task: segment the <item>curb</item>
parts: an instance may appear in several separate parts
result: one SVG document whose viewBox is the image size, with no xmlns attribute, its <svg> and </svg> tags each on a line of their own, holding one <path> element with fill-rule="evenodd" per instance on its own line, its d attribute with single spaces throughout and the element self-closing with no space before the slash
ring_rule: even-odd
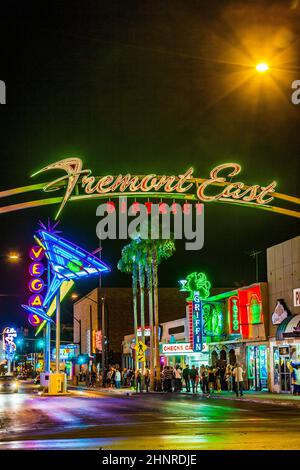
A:
<svg viewBox="0 0 300 470">
<path fill-rule="evenodd" d="M 244 398 L 226 397 L 218 396 L 210 397 L 208 398 L 217 399 L 221 399 L 230 401 L 249 402 L 261 404 L 268 404 L 273 405 L 297 407 L 300 408 L 300 402 L 298 403 L 291 400 L 282 401 L 278 400 L 268 399 L 257 399 L 249 397 L 250 398 L 244 396 Z"/>
</svg>

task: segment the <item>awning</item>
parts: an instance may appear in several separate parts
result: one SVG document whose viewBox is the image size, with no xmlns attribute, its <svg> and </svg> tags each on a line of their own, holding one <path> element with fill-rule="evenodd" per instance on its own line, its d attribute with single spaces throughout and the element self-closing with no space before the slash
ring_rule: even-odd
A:
<svg viewBox="0 0 300 470">
<path fill-rule="evenodd" d="M 300 314 L 296 314 L 298 315 L 290 315 L 278 326 L 276 334 L 276 340 L 282 340 L 291 337 L 300 338 Z"/>
</svg>

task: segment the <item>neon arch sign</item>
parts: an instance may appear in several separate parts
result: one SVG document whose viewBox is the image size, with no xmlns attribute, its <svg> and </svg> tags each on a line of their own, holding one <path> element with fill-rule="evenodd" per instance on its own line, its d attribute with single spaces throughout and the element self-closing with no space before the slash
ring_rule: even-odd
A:
<svg viewBox="0 0 300 470">
<path fill-rule="evenodd" d="M 227 163 L 216 166 L 212 169 L 207 179 L 193 177 L 194 168 L 189 168 L 185 173 L 178 175 L 158 175 L 154 174 L 142 175 L 121 174 L 117 175 L 93 176 L 91 170 L 83 168 L 82 160 L 77 157 L 70 157 L 58 161 L 47 166 L 36 172 L 33 176 L 53 170 L 62 170 L 64 174 L 50 182 L 37 184 L 0 192 L 0 198 L 9 197 L 43 189 L 45 193 L 61 191 L 63 195 L 14 204 L 0 207 L 0 214 L 28 208 L 60 203 L 56 219 L 69 201 L 75 201 L 104 198 L 110 199 L 124 197 L 180 200 L 210 203 L 214 202 L 234 204 L 257 208 L 289 216 L 300 218 L 300 212 L 286 208 L 269 205 L 273 200 L 277 199 L 299 205 L 300 199 L 295 197 L 275 192 L 276 182 L 272 181 L 266 186 L 254 185 L 250 186 L 241 181 L 227 181 L 238 175 L 241 171 L 241 166 L 237 163 Z"/>
</svg>

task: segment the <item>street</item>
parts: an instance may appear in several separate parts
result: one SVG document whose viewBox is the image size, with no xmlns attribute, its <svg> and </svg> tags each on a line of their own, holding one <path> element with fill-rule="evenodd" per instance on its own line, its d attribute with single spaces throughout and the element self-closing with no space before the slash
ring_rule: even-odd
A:
<svg viewBox="0 0 300 470">
<path fill-rule="evenodd" d="M 18 394 L 0 394 L 0 449 L 56 450 L 81 449 L 142 450 L 195 449 L 239 450 L 298 449 L 300 445 L 300 410 L 292 406 L 280 406 L 261 404 L 216 398 L 207 398 L 170 394 L 131 394 L 102 393 L 91 391 L 77 391 L 66 397 L 37 397 L 36 387 L 29 383 L 22 383 Z"/>
</svg>

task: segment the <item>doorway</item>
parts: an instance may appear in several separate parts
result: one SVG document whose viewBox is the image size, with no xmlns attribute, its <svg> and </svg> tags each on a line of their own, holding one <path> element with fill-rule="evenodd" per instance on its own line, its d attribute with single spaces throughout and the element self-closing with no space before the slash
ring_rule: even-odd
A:
<svg viewBox="0 0 300 470">
<path fill-rule="evenodd" d="M 290 348 L 289 346 L 285 346 L 283 347 L 279 347 L 279 363 L 280 377 L 280 381 L 281 391 L 283 392 L 287 392 L 291 391 L 291 373 L 288 364 L 290 360 Z"/>
<path fill-rule="evenodd" d="M 268 377 L 267 354 L 267 347 L 264 345 L 257 346 L 247 346 L 247 375 L 249 390 L 261 391 L 268 390 Z"/>
</svg>

